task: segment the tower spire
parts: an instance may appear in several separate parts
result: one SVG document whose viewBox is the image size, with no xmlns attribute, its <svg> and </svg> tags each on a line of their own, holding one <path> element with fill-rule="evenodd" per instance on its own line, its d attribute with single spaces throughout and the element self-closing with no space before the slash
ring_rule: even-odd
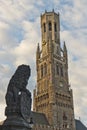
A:
<svg viewBox="0 0 87 130">
<path fill-rule="evenodd" d="M 40 57 L 40 47 L 38 42 L 36 54 L 36 58 L 39 59 Z"/>
<path fill-rule="evenodd" d="M 64 51 L 64 52 L 68 52 L 67 51 L 66 45 L 64 40 L 64 47 L 63 45 Z"/>
<path fill-rule="evenodd" d="M 64 60 L 66 61 L 67 67 L 68 65 L 68 61 L 67 50 L 66 45 L 64 40 L 63 50 L 63 54 Z"/>
</svg>

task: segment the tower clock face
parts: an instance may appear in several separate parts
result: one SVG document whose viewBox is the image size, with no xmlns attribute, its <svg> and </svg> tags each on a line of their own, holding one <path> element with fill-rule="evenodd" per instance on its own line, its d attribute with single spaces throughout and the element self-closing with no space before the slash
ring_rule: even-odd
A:
<svg viewBox="0 0 87 130">
<path fill-rule="evenodd" d="M 63 87 L 63 82 L 60 82 L 60 87 Z"/>
</svg>

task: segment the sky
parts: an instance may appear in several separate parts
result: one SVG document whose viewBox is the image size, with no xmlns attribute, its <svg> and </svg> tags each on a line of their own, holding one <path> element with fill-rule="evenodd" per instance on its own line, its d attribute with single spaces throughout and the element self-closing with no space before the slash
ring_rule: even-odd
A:
<svg viewBox="0 0 87 130">
<path fill-rule="evenodd" d="M 11 77 L 14 73 L 18 65 L 25 64 L 30 65 L 31 69 L 31 76 L 29 80 L 28 87 L 32 94 L 32 92 L 36 85 L 36 60 L 35 62 L 36 54 L 36 50 L 38 42 L 41 44 L 41 35 L 40 20 L 40 16 L 46 11 L 44 10 L 51 11 L 54 9 L 56 13 L 60 13 L 60 29 L 61 45 L 65 40 L 68 52 L 69 72 L 69 80 L 71 87 L 73 90 L 74 105 L 75 117 L 76 119 L 80 119 L 87 127 L 87 0 L 37 0 L 39 1 L 33 0 L 0 0 L 0 121 L 4 120 L 5 118 L 4 114 L 5 104 L 5 96 L 8 84 Z"/>
</svg>

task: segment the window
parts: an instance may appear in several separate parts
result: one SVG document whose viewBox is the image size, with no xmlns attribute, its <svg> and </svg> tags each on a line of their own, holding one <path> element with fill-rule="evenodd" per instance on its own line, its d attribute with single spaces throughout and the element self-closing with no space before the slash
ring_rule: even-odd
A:
<svg viewBox="0 0 87 130">
<path fill-rule="evenodd" d="M 52 31 L 52 25 L 50 21 L 49 24 L 49 31 Z"/>
<path fill-rule="evenodd" d="M 45 23 L 43 24 L 44 32 L 46 32 L 46 24 Z"/>
<path fill-rule="evenodd" d="M 63 120 L 67 120 L 67 117 L 64 111 L 63 116 Z"/>
<path fill-rule="evenodd" d="M 48 74 L 47 73 L 47 64 L 45 62 L 44 67 L 44 75 Z"/>
<path fill-rule="evenodd" d="M 56 72 L 58 76 L 59 74 L 59 67 L 57 63 L 56 65 Z"/>
<path fill-rule="evenodd" d="M 41 65 L 41 77 L 43 77 L 43 65 Z"/>
<path fill-rule="evenodd" d="M 54 29 L 56 33 L 57 31 L 57 26 L 55 22 L 54 24 Z"/>
<path fill-rule="evenodd" d="M 59 54 L 60 52 L 58 45 L 57 47 L 56 50 L 57 48 L 56 53 Z"/>
<path fill-rule="evenodd" d="M 63 78 L 63 67 L 60 68 L 61 75 Z"/>
</svg>

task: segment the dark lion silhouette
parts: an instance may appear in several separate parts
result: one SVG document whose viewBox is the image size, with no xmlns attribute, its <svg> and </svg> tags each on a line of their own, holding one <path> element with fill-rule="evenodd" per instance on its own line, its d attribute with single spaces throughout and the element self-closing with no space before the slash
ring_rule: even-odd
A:
<svg viewBox="0 0 87 130">
<path fill-rule="evenodd" d="M 9 82 L 7 90 L 6 97 L 5 95 L 7 107 L 6 108 L 5 115 L 9 116 L 10 115 L 14 112 L 15 113 L 22 113 L 26 110 L 24 110 L 26 106 L 27 107 L 28 107 L 28 108 L 30 112 L 31 106 L 31 94 L 29 90 L 27 88 L 26 90 L 27 83 L 28 85 L 28 80 L 30 76 L 30 67 L 27 65 L 20 65 L 17 69 L 16 71 Z M 25 104 L 25 105 L 25 106 L 22 106 L 22 104 L 24 104 Z M 24 101 L 28 102 L 26 104 L 24 103 L 26 102 Z M 25 99 L 28 98 L 28 100 Z"/>
</svg>

